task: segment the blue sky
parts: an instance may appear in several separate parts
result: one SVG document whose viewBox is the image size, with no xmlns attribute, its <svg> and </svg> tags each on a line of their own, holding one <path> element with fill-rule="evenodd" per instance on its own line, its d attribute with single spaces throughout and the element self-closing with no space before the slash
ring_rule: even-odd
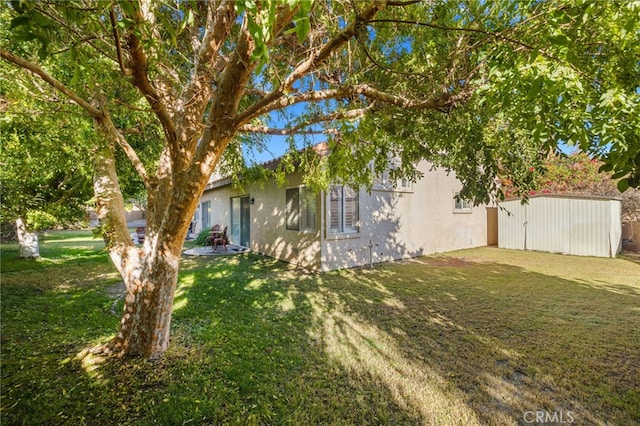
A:
<svg viewBox="0 0 640 426">
<path fill-rule="evenodd" d="M 264 138 L 264 150 L 243 146 L 243 154 L 246 161 L 261 163 L 269 161 L 284 155 L 289 148 L 291 139 L 295 141 L 296 148 L 299 149 L 305 146 L 316 144 L 327 140 L 328 135 L 321 133 L 316 134 L 287 136 L 278 136 L 266 135 Z M 274 112 L 266 119 L 264 124 L 275 129 L 285 129 L 291 127 L 293 121 L 297 116 L 302 115 L 307 107 L 306 103 L 300 103 L 289 107 L 284 111 L 280 111 L 287 115 L 287 118 L 280 116 L 278 112 Z M 322 125 L 312 125 L 306 129 L 322 130 Z"/>
<path fill-rule="evenodd" d="M 283 136 L 268 136 L 265 140 L 266 149 L 261 152 L 255 148 L 251 150 L 247 147 L 243 147 L 244 157 L 249 161 L 254 161 L 258 163 L 263 163 L 279 157 L 285 154 L 289 147 L 289 137 Z M 319 134 L 317 135 L 306 135 L 307 140 L 301 136 L 294 136 L 295 143 L 297 148 L 301 148 L 309 144 L 313 145 L 327 140 L 327 136 L 323 134 Z"/>
</svg>

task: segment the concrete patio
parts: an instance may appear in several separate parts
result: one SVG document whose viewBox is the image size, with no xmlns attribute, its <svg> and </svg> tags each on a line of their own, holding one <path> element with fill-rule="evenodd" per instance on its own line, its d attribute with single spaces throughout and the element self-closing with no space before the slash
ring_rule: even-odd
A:
<svg viewBox="0 0 640 426">
<path fill-rule="evenodd" d="M 218 256 L 231 255 L 243 253 L 250 251 L 248 248 L 232 244 L 227 244 L 227 248 L 226 252 L 220 245 L 216 251 L 210 246 L 197 247 L 185 250 L 182 254 L 193 256 Z"/>
</svg>

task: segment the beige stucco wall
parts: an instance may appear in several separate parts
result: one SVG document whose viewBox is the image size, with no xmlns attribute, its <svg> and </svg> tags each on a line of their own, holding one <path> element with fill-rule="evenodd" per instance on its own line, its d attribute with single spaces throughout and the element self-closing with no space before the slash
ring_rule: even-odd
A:
<svg viewBox="0 0 640 426">
<path fill-rule="evenodd" d="M 255 197 L 255 202 L 251 209 L 251 232 L 252 250 L 314 270 L 320 269 L 320 231 L 308 232 L 286 229 L 286 188 L 295 187 L 301 184 L 301 176 L 297 174 L 289 175 L 287 183 L 280 187 L 273 182 L 269 182 L 259 187 L 257 185 L 253 187 L 252 197 Z M 320 196 L 318 195 L 316 205 L 316 214 L 317 222 L 320 222 Z"/>
<path fill-rule="evenodd" d="M 301 176 L 297 174 L 290 175 L 286 184 L 280 187 L 273 182 L 249 185 L 242 192 L 228 185 L 205 192 L 201 201 L 212 200 L 211 223 L 231 227 L 230 197 L 248 195 L 255 200 L 250 209 L 251 221 L 250 250 L 311 269 L 325 271 L 405 258 L 472 247 L 487 245 L 487 215 L 485 206 L 473 207 L 470 212 L 454 213 L 454 194 L 461 189 L 461 184 L 452 173 L 448 174 L 442 170 L 429 171 L 430 165 L 424 162 L 419 165 L 425 176 L 408 190 L 376 188 L 369 194 L 364 190 L 360 190 L 360 233 L 336 237 L 327 234 L 324 224 L 327 218 L 327 197 L 325 193 L 318 195 L 316 206 L 317 229 L 315 233 L 287 230 L 285 222 L 286 189 L 301 184 Z"/>
<path fill-rule="evenodd" d="M 247 185 L 243 190 L 235 189 L 230 185 L 215 188 L 204 193 L 201 202 L 211 201 L 211 224 L 218 224 L 231 228 L 231 197 L 244 196 L 249 196 L 255 200 L 250 207 L 250 249 L 255 252 L 263 254 L 314 270 L 320 269 L 320 233 L 319 229 L 315 233 L 287 230 L 285 220 L 286 188 L 298 186 L 301 182 L 300 174 L 293 174 L 288 177 L 287 183 L 280 187 L 273 182 Z M 319 226 L 320 218 L 320 195 L 318 195 L 316 217 Z M 230 242 L 238 244 L 235 240 Z"/>
<path fill-rule="evenodd" d="M 231 197 L 243 195 L 242 191 L 235 189 L 230 185 L 227 185 L 211 191 L 205 192 L 202 197 L 198 206 L 199 211 L 202 202 L 211 201 L 210 221 L 209 222 L 211 226 L 217 224 L 218 224 L 222 227 L 226 226 L 230 228 L 231 224 L 230 207 L 230 199 Z M 200 217 L 195 226 L 195 232 L 198 233 L 202 230 L 203 219 Z"/>
<path fill-rule="evenodd" d="M 449 174 L 442 170 L 429 171 L 430 165 L 424 161 L 418 166 L 425 174 L 424 178 L 413 184 L 412 190 L 384 190 L 374 189 L 369 195 L 365 190 L 360 190 L 360 234 L 336 238 L 327 237 L 322 242 L 322 270 L 330 270 L 374 263 L 472 247 L 487 245 L 487 219 L 485 206 L 473 207 L 469 213 L 454 213 L 454 194 L 461 189 L 461 185 L 453 173 Z"/>
</svg>

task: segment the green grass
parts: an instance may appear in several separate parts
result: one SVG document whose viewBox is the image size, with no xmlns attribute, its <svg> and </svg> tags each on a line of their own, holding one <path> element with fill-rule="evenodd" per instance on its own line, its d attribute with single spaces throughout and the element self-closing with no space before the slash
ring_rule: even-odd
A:
<svg viewBox="0 0 640 426">
<path fill-rule="evenodd" d="M 2 245 L 1 424 L 393 424 L 521 424 L 526 411 L 570 413 L 577 424 L 632 424 L 640 422 L 640 265 L 629 260 L 584 258 L 484 248 L 378 266 L 372 270 L 357 269 L 323 274 L 308 274 L 278 262 L 249 254 L 223 257 L 184 258 L 174 308 L 171 345 L 161 360 L 106 359 L 89 355 L 87 349 L 114 335 L 123 303 L 112 296 L 120 281 L 99 242 L 85 233 L 49 233 L 42 239 L 40 260 L 16 260 L 17 246 Z"/>
</svg>

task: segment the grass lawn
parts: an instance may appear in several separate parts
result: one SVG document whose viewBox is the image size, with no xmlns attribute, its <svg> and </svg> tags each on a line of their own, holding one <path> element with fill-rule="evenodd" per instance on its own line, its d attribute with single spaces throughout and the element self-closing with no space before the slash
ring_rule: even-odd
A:
<svg viewBox="0 0 640 426">
<path fill-rule="evenodd" d="M 531 424 L 536 415 L 558 423 L 627 425 L 640 423 L 640 265 L 630 260 L 587 258 L 483 248 L 360 269 L 310 275 L 279 262 L 249 254 L 224 257 L 184 258 L 174 308 L 171 348 L 159 361 L 122 358 L 108 359 L 88 355 L 88 349 L 115 334 L 122 306 L 119 279 L 99 241 L 82 232 L 48 233 L 41 241 L 41 260 L 16 260 L 17 246 L 3 245 L 1 259 L 1 424 L 105 424 L 422 424 L 453 425 L 484 424 Z"/>
</svg>

